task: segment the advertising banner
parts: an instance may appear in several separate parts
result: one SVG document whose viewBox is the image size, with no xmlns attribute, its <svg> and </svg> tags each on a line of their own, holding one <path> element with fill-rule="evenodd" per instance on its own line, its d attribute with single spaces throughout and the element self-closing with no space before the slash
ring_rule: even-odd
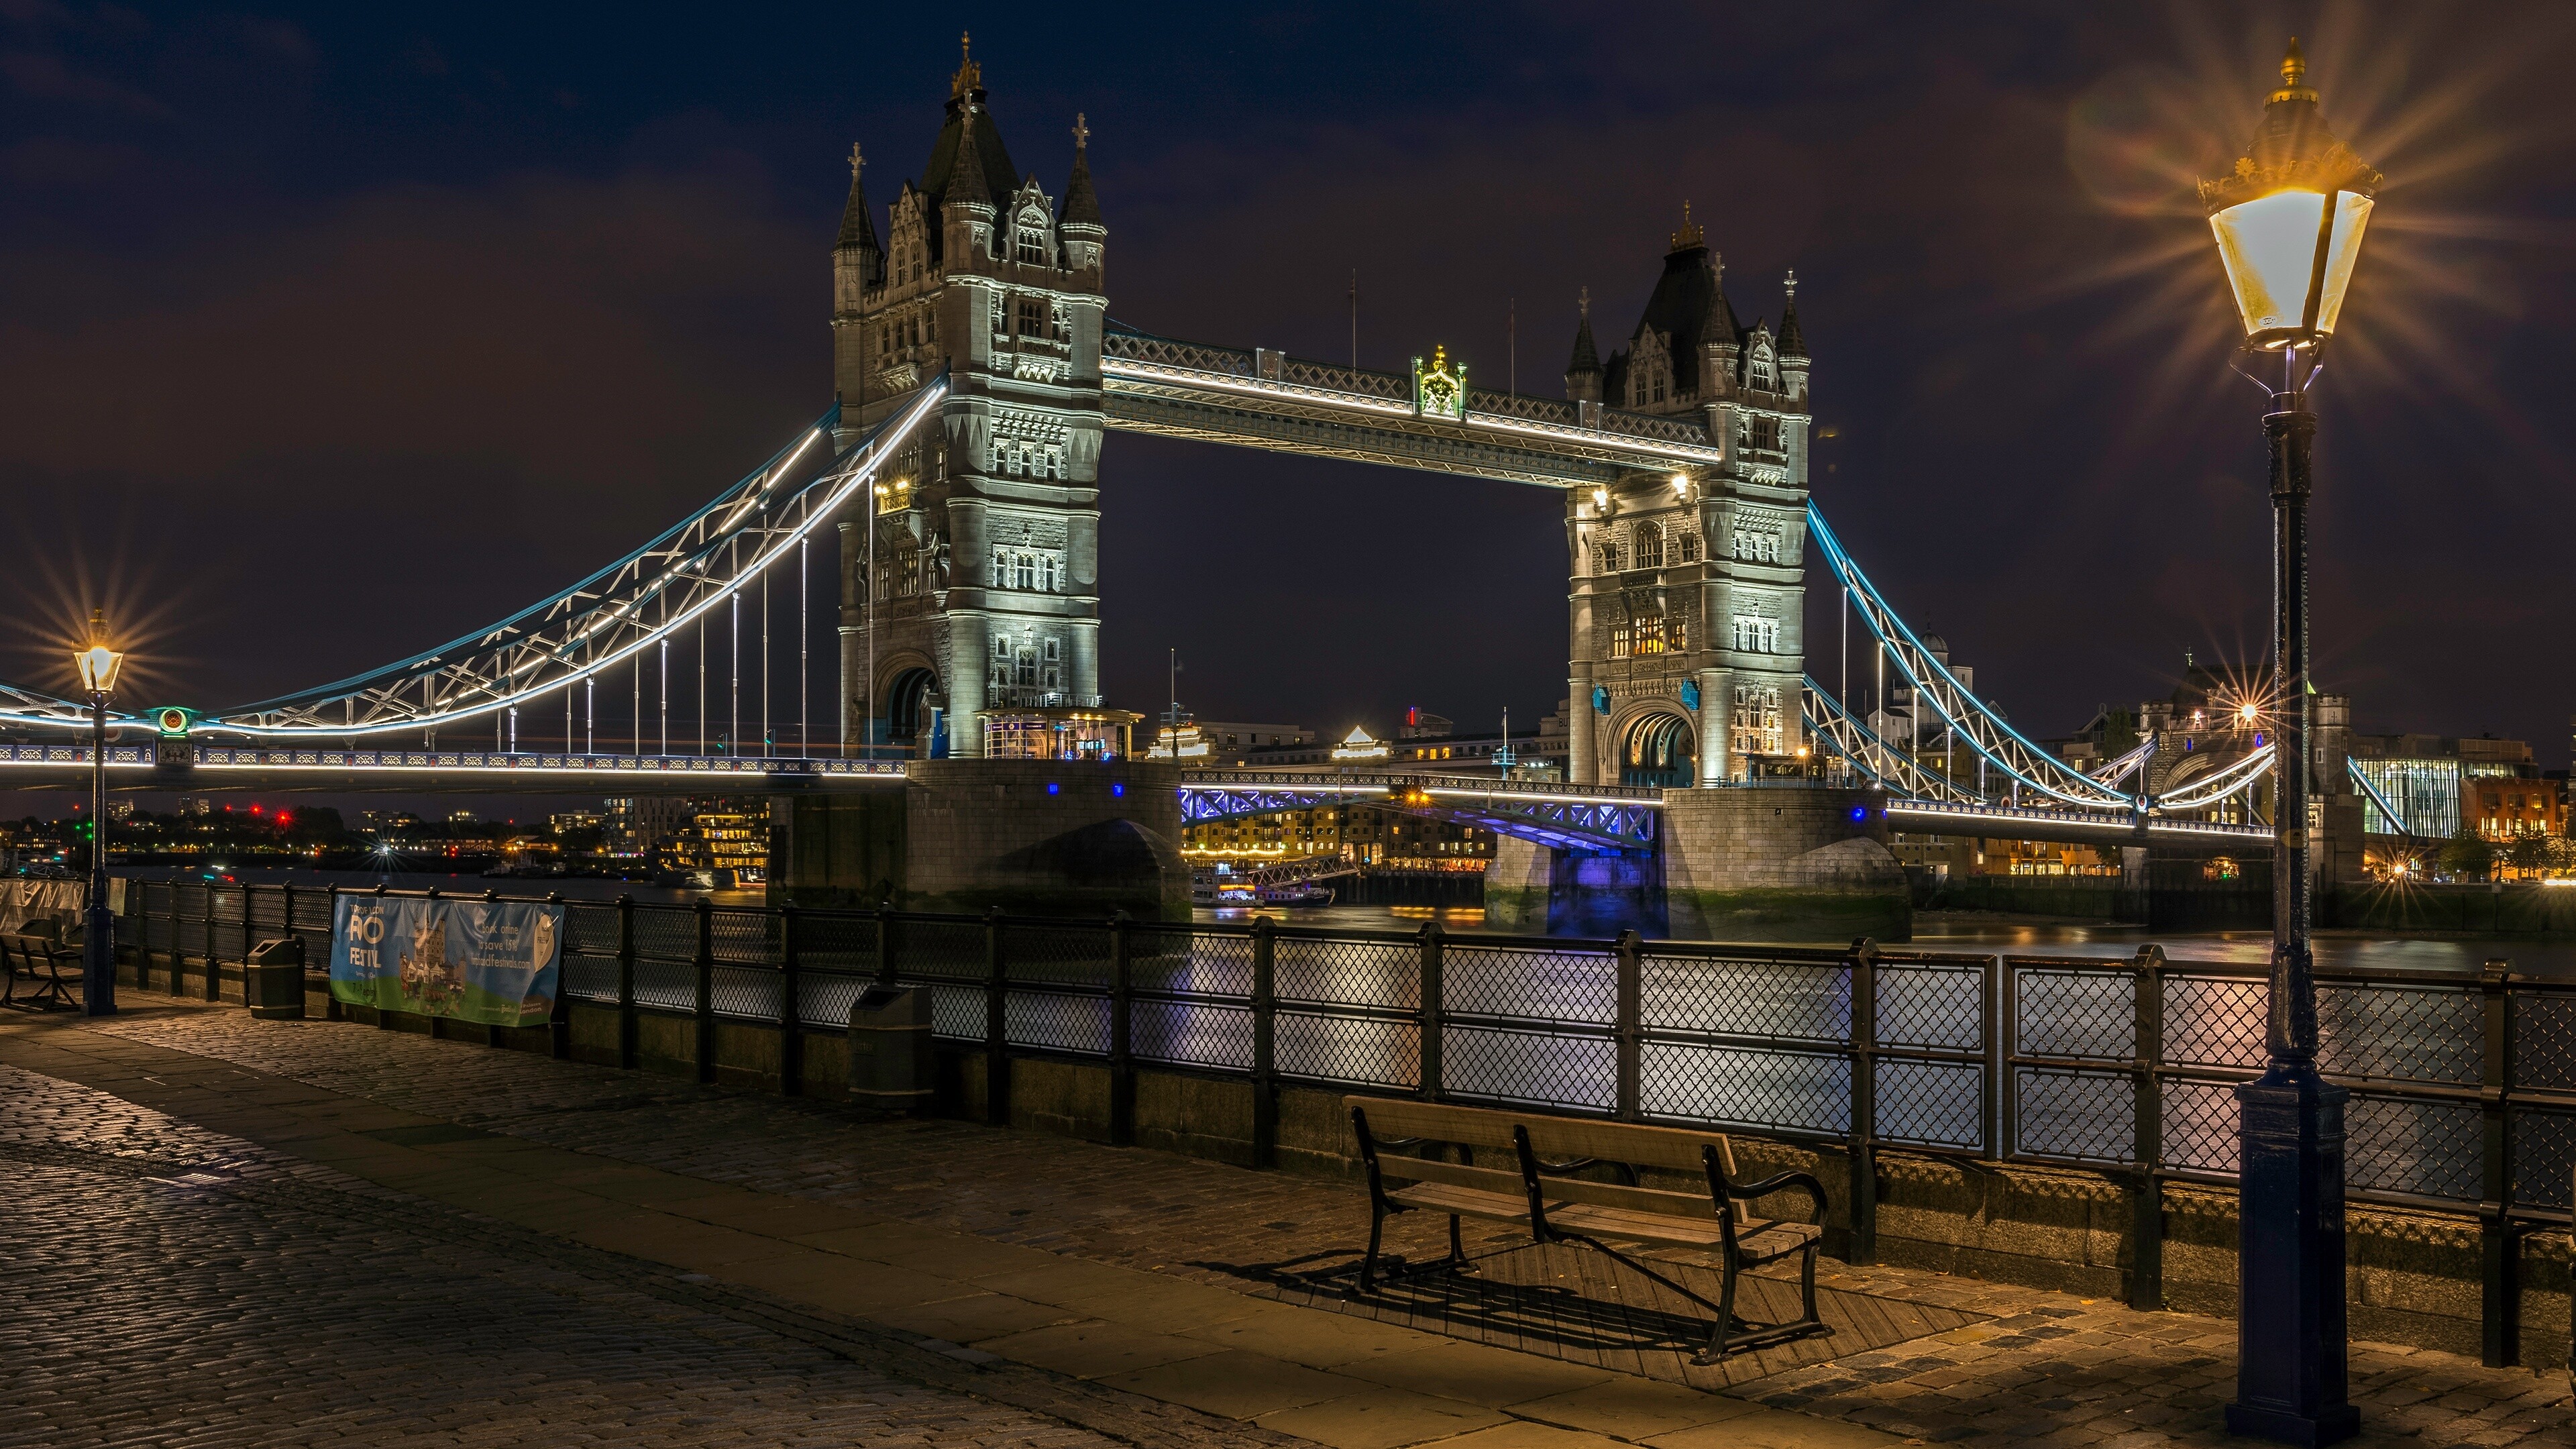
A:
<svg viewBox="0 0 2576 1449">
<path fill-rule="evenodd" d="M 550 1019 L 557 990 L 565 912 L 560 904 L 341 895 L 337 898 L 329 975 L 335 1001 L 502 1026 L 537 1025 Z"/>
</svg>

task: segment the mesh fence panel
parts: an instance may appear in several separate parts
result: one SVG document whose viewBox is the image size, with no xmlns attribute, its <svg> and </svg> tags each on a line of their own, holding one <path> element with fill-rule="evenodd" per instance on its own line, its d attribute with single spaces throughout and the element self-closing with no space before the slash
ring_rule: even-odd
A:
<svg viewBox="0 0 2576 1449">
<path fill-rule="evenodd" d="M 634 910 L 634 936 L 636 953 L 640 958 L 664 961 L 695 961 L 697 949 L 697 920 L 695 911 L 670 907 L 638 905 Z"/>
<path fill-rule="evenodd" d="M 2233 1174 L 2238 1170 L 2240 1111 L 2231 1083 L 2169 1079 L 2160 1083 L 2161 1131 L 2165 1164 L 2177 1169 Z"/>
<path fill-rule="evenodd" d="M 695 1012 L 697 973 L 692 965 L 662 960 L 639 959 L 635 964 L 635 998 L 639 1007 L 668 1011 Z"/>
<path fill-rule="evenodd" d="M 748 966 L 775 966 L 780 963 L 783 945 L 781 918 L 770 912 L 754 909 L 726 908 L 712 911 L 709 926 L 711 954 L 716 961 Z"/>
<path fill-rule="evenodd" d="M 254 889 L 245 891 L 245 900 L 250 924 L 254 930 L 274 935 L 283 930 L 287 924 L 288 904 L 283 891 Z"/>
<path fill-rule="evenodd" d="M 1253 1064 L 1253 1016 L 1248 1007 L 1201 1001 L 1175 1001 L 1140 999 L 1131 1003 L 1131 1050 L 1141 1060 L 1248 1072 Z M 1283 1013 L 1278 1030 L 1283 1035 L 1287 1018 Z M 1285 1052 L 1275 1034 L 1274 1052 Z"/>
<path fill-rule="evenodd" d="M 1286 1075 L 1338 1082 L 1416 1090 L 1420 1085 L 1421 1029 L 1417 1021 L 1376 1018 L 1282 1010 L 1275 1016 L 1273 1042 L 1274 1070 Z"/>
<path fill-rule="evenodd" d="M 1280 1001 L 1407 1009 L 1419 1006 L 1421 947 L 1409 942 L 1329 940 L 1283 937 L 1273 942 L 1273 990 Z M 1245 993 L 1249 992 L 1250 942 L 1246 939 L 1244 958 Z"/>
<path fill-rule="evenodd" d="M 336 896 L 328 891 L 299 891 L 294 898 L 291 925 L 300 930 L 309 928 L 327 931 L 333 926 Z"/>
<path fill-rule="evenodd" d="M 2346 1179 L 2351 1187 L 2428 1196 L 2477 1199 L 2481 1183 L 2482 1116 L 2476 1104 L 2393 1100 L 2355 1096 L 2345 1103 Z"/>
<path fill-rule="evenodd" d="M 710 971 L 710 1000 L 714 1014 L 723 1018 L 774 1023 L 782 1019 L 784 984 L 783 973 L 770 969 L 720 964 Z"/>
<path fill-rule="evenodd" d="M 2327 983 L 2317 987 L 2319 1069 L 2328 1074 L 2433 1083 L 2477 1085 L 2482 1073 L 2483 1009 L 2479 994 L 2454 987 Z"/>
<path fill-rule="evenodd" d="M 1013 981 L 1108 987 L 1112 974 L 1113 932 L 1109 927 L 1078 924 L 1036 924 L 1014 923 L 1001 926 L 1001 948 L 1006 976 Z"/>
<path fill-rule="evenodd" d="M 986 1038 L 987 1002 L 982 988 L 937 983 L 931 985 L 933 996 L 933 1027 L 935 1036 L 953 1039 L 981 1041 Z"/>
<path fill-rule="evenodd" d="M 2258 1072 L 2265 1061 L 2264 1041 L 2268 1003 L 2268 986 L 2259 978 L 2168 976 L 2163 985 L 2163 1060 L 2174 1065 L 2241 1068 Z"/>
<path fill-rule="evenodd" d="M 2009 966 L 2015 973 L 2015 1041 L 2021 1054 L 2072 1059 L 2123 1060 L 2135 1057 L 2136 978 L 2130 973 Z"/>
<path fill-rule="evenodd" d="M 1616 1021 L 1618 966 L 1615 954 L 1513 946 L 1487 946 L 1458 939 L 1443 945 L 1443 1009 L 1449 1013 L 1609 1026 Z"/>
<path fill-rule="evenodd" d="M 1501 1028 L 1448 1026 L 1442 1031 L 1442 1089 L 1452 1095 L 1609 1111 L 1616 1105 L 1616 1047 L 1609 1038 Z"/>
<path fill-rule="evenodd" d="M 618 908 L 613 905 L 573 903 L 566 906 L 566 950 L 613 957 L 618 949 L 619 937 Z"/>
<path fill-rule="evenodd" d="M 583 955 L 566 955 L 562 961 L 562 991 L 574 999 L 615 1003 L 618 999 L 619 975 L 618 964 L 614 958 Z"/>
<path fill-rule="evenodd" d="M 2576 992 L 2517 990 L 2513 992 L 2513 1063 L 2515 1083 L 2521 1087 L 2576 1092 Z"/>
<path fill-rule="evenodd" d="M 1980 966 L 1881 963 L 1875 970 L 1876 1042 L 1883 1047 L 1970 1051 L 1982 1049 L 1984 1030 L 1984 969 Z"/>
<path fill-rule="evenodd" d="M 981 980 L 988 974 L 986 928 L 981 922 L 905 920 L 893 923 L 894 954 L 899 973 L 930 978 Z"/>
<path fill-rule="evenodd" d="M 1130 981 L 1136 988 L 1196 995 L 1249 999 L 1252 988 L 1253 944 L 1247 935 L 1173 928 L 1136 928 L 1130 935 Z"/>
<path fill-rule="evenodd" d="M 801 1024 L 810 1028 L 847 1029 L 852 1007 L 875 982 L 874 974 L 810 969 L 800 970 L 798 988 Z"/>
<path fill-rule="evenodd" d="M 2018 1141 L 2011 1146 L 2015 1152 L 2078 1161 L 2123 1164 L 2135 1162 L 2136 1130 L 2134 1084 L 2125 1076 L 2041 1068 L 2016 1069 L 2013 1080 Z"/>
<path fill-rule="evenodd" d="M 1641 1022 L 1647 1027 L 1796 1042 L 1844 1043 L 1850 1040 L 1852 1018 L 1848 969 L 1840 964 L 1744 960 L 1649 952 L 1641 961 Z"/>
<path fill-rule="evenodd" d="M 1983 1070 L 1980 1064 L 1880 1059 L 1875 1068 L 1875 1134 L 1885 1140 L 1974 1151 L 1984 1147 L 1986 1113 Z"/>
<path fill-rule="evenodd" d="M 829 970 L 870 976 L 877 970 L 876 951 L 877 926 L 873 919 L 860 916 L 809 913 L 800 915 L 796 926 L 799 965 L 808 972 Z M 842 1013 L 841 1020 L 846 1023 L 846 1011 Z"/>
<path fill-rule="evenodd" d="M 1843 1136 L 1849 1133 L 1852 1077 L 1848 1059 L 1822 1053 L 1649 1041 L 1640 1048 L 1641 1108 L 1650 1116 L 1762 1131 Z"/>
<path fill-rule="evenodd" d="M 2576 1206 L 2571 1200 L 2571 1174 L 2576 1174 L 2576 1111 L 2554 1111 L 2523 1108 L 2513 1114 L 2510 1135 L 2512 1193 L 2517 1201 L 2560 1209 Z"/>
<path fill-rule="evenodd" d="M 1005 1038 L 1011 1045 L 1106 1056 L 1111 1046 L 1111 1003 L 1106 997 L 1064 992 L 1011 989 L 1005 994 Z"/>
</svg>

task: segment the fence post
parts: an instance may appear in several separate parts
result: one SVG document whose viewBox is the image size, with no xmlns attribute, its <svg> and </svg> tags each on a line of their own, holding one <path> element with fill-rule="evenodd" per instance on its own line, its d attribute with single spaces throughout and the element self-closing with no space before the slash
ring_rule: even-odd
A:
<svg viewBox="0 0 2576 1449">
<path fill-rule="evenodd" d="M 169 885 L 168 925 L 169 969 L 168 994 L 175 998 L 182 994 L 181 974 L 183 969 L 184 953 L 181 926 L 181 899 L 184 893 L 184 884 L 174 879 Z"/>
<path fill-rule="evenodd" d="M 2166 959 L 2160 946 L 2151 943 L 2140 946 L 2134 959 L 2133 1034 L 2133 1089 L 2134 1155 L 2138 1179 L 2133 1197 L 2131 1307 L 2141 1311 L 2159 1311 L 2164 1307 L 2162 1250 L 2163 1230 L 2161 1100 L 2157 1069 L 2163 1053 L 2162 972 Z"/>
<path fill-rule="evenodd" d="M 1253 1040 L 1252 1085 L 1253 1092 L 1252 1139 L 1254 1167 L 1267 1169 L 1275 1166 L 1277 1140 L 1277 1101 L 1275 1081 L 1275 920 L 1263 915 L 1252 923 L 1252 992 Z"/>
<path fill-rule="evenodd" d="M 1620 1120 L 1634 1122 L 1642 1118 L 1641 1057 L 1642 936 L 1633 928 L 1623 930 L 1617 939 L 1614 1022 L 1616 1037 L 1616 1077 L 1614 1109 Z"/>
<path fill-rule="evenodd" d="M 1856 938 L 1848 957 L 1852 1042 L 1852 1082 L 1849 1157 L 1849 1251 L 1845 1261 L 1857 1265 L 1875 1261 L 1876 1194 L 1874 1144 L 1875 965 L 1879 950 L 1869 937 Z"/>
<path fill-rule="evenodd" d="M 338 926 L 337 902 L 343 888 L 336 883 L 327 888 L 327 903 L 326 920 L 329 928 L 326 934 L 331 944 L 325 949 L 322 967 L 327 981 L 332 957 L 341 947 Z M 346 1020 L 346 1016 L 335 990 L 326 986 L 325 1020 L 334 1021 Z"/>
<path fill-rule="evenodd" d="M 557 949 L 557 973 L 555 994 L 547 1025 L 549 1054 L 552 1059 L 565 1060 L 571 1056 L 570 1011 L 571 995 L 568 989 L 568 961 L 560 944 L 570 938 L 570 930 L 556 931 Z M 546 901 L 551 906 L 562 908 L 563 898 L 559 892 L 549 892 Z"/>
<path fill-rule="evenodd" d="M 696 935 L 695 966 L 696 988 L 694 1005 L 696 1022 L 695 1064 L 697 1080 L 705 1084 L 715 1080 L 715 1027 L 712 997 L 712 977 L 714 962 L 712 946 L 712 911 L 710 902 L 702 898 L 695 905 Z"/>
<path fill-rule="evenodd" d="M 1985 1158 L 2000 1161 L 2007 1153 L 2004 1100 L 2012 1081 L 2002 1027 L 2003 981 L 2011 969 L 2004 956 L 1987 957 L 1981 988 L 1985 1058 L 1983 1069 L 1986 1116 L 1981 1126 L 1987 1135 Z"/>
<path fill-rule="evenodd" d="M 375 1016 L 375 1026 L 380 1030 L 392 1030 L 395 1024 L 390 1011 L 378 999 L 373 1005 Z M 378 908 L 381 912 L 382 900 L 387 894 L 387 886 L 381 883 L 373 891 L 378 900 Z M 428 894 L 433 900 L 436 896 L 436 888 L 431 888 Z M 207 913 L 211 916 L 211 894 Z"/>
<path fill-rule="evenodd" d="M 1132 1146 L 1134 1141 L 1136 1087 L 1132 1029 L 1133 984 L 1132 969 L 1132 918 L 1122 909 L 1111 917 L 1110 1006 L 1110 1138 L 1113 1146 Z"/>
<path fill-rule="evenodd" d="M 484 1026 L 484 1044 L 490 1048 L 500 1048 L 505 1045 L 504 1028 L 496 1023 L 486 1022 Z M 487 887 L 483 894 L 484 902 L 498 902 L 499 896 L 496 887 Z M 247 992 L 247 975 L 245 979 Z"/>
<path fill-rule="evenodd" d="M 891 987 L 896 984 L 895 934 L 892 916 L 893 903 L 890 896 L 881 899 L 874 912 L 874 944 L 879 982 Z"/>
<path fill-rule="evenodd" d="M 1442 1041 L 1444 988 L 1443 933 L 1436 920 L 1426 922 L 1420 929 L 1419 991 L 1420 995 L 1420 1072 L 1419 1093 L 1426 1100 L 1437 1101 L 1443 1084 L 1443 1046 Z"/>
<path fill-rule="evenodd" d="M 999 907 L 988 908 L 985 922 L 986 978 L 985 1066 L 986 1076 L 986 1121 L 992 1126 L 1010 1125 L 1010 1067 L 1007 1037 L 1007 980 L 1003 946 L 1003 927 Z"/>
<path fill-rule="evenodd" d="M 219 954 L 214 945 L 214 882 L 206 882 L 206 988 L 206 1000 L 224 1000 L 224 964 L 218 960 Z"/>
<path fill-rule="evenodd" d="M 636 927 L 635 904 L 631 894 L 622 893 L 617 899 L 618 921 L 617 953 L 618 971 L 618 1030 L 617 1063 L 620 1068 L 631 1070 L 637 1068 L 639 1053 L 639 1030 L 636 994 Z"/>
<path fill-rule="evenodd" d="M 2518 1241 L 2507 1211 L 2512 1188 L 2510 1173 L 2510 1114 L 2506 1095 L 2513 1082 L 2512 1039 L 2514 1001 L 2510 988 L 2510 961 L 2495 957 L 2484 962 L 2480 973 L 2484 1026 L 2481 1104 L 2483 1181 L 2479 1209 L 2482 1258 L 2482 1362 L 2489 1368 L 2515 1365 L 2519 1357 Z"/>
<path fill-rule="evenodd" d="M 799 912 L 792 904 L 780 909 L 782 999 L 780 1015 L 780 1092 L 787 1096 L 800 1096 L 802 1069 L 800 947 L 798 931 Z"/>
</svg>

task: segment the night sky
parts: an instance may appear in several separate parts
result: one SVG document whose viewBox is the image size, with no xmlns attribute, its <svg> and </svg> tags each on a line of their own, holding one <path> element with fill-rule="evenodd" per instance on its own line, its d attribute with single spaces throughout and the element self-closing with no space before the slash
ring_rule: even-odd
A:
<svg viewBox="0 0 2576 1449">
<path fill-rule="evenodd" d="M 2190 180 L 2223 171 L 2253 125 L 2288 34 L 2304 37 L 2329 124 L 2389 177 L 2322 392 L 2315 588 L 2320 687 L 2351 691 L 2363 729 L 2516 735 L 2567 763 L 2572 322 L 2576 322 L 2576 38 L 2565 5 L 1348 6 L 1269 16 L 1226 7 L 614 7 L 99 6 L 0 0 L 0 477 L 8 499 L 3 678 L 67 689 L 61 640 L 95 603 L 138 636 L 128 701 L 228 705 L 353 674 L 493 621 L 626 552 L 782 444 L 829 403 L 828 256 L 857 139 L 879 211 L 927 156 L 966 26 L 1014 161 L 1061 195 L 1077 110 L 1089 116 L 1114 318 L 1162 335 L 1342 359 L 1356 268 L 1362 363 L 1395 370 L 1444 342 L 1481 383 L 1558 397 L 1582 286 L 1607 349 L 1625 342 L 1686 199 L 1722 254 L 1735 310 L 1778 322 L 1782 270 L 1796 268 L 1821 424 L 1814 496 L 1915 627 L 1943 635 L 2017 724 L 2043 735 L 2172 687 L 2185 652 L 2250 665 L 2267 631 L 2268 535 L 2257 390 L 2227 367 L 2235 327 Z M 1565 621 L 1561 500 L 1547 491 L 1118 434 L 1103 460 L 1104 685 L 1112 704 L 1159 709 L 1167 646 L 1183 651 L 1182 698 L 1206 717 L 1385 727 L 1406 704 L 1524 730 L 1562 700 Z M 1810 671 L 1833 682 L 1834 594 L 1811 578 Z"/>
</svg>

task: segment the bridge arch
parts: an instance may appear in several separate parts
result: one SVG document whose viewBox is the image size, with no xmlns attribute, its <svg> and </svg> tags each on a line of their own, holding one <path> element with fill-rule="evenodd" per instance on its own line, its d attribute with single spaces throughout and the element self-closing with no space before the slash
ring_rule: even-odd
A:
<svg viewBox="0 0 2576 1449">
<path fill-rule="evenodd" d="M 1631 714 L 1617 734 L 1621 785 L 1675 788 L 1693 785 L 1698 751 L 1696 730 L 1691 720 L 1676 707 L 1666 705 L 1648 707 Z"/>
<path fill-rule="evenodd" d="M 916 651 L 902 650 L 880 659 L 869 732 L 873 742 L 919 753 L 925 752 L 931 733 L 930 700 L 943 692 L 933 662 Z"/>
</svg>

